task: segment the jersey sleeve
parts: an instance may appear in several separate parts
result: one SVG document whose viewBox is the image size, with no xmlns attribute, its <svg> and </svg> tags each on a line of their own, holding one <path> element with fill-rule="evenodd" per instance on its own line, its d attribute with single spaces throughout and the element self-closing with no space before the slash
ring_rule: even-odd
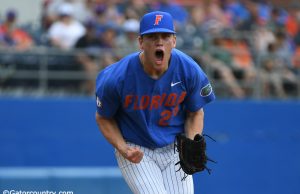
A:
<svg viewBox="0 0 300 194">
<path fill-rule="evenodd" d="M 98 77 L 96 81 L 96 100 L 97 110 L 98 114 L 104 117 L 109 118 L 113 117 L 116 113 L 120 105 L 119 94 L 118 96 L 117 86 L 113 76 L 110 76 L 104 73 L 103 74 L 101 73 Z"/>
<path fill-rule="evenodd" d="M 212 87 L 206 75 L 202 70 L 200 67 L 199 68 L 195 68 L 195 70 L 190 78 L 189 83 L 188 89 L 189 91 L 187 100 L 185 104 L 187 109 L 188 110 L 192 112 L 198 111 L 201 108 L 206 104 L 212 101 L 216 98 Z"/>
</svg>

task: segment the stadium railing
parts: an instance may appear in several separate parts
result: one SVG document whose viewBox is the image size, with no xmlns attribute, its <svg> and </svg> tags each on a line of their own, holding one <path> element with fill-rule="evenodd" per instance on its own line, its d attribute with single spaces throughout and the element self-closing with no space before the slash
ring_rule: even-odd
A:
<svg viewBox="0 0 300 194">
<path fill-rule="evenodd" d="M 64 95 L 91 95 L 80 88 L 84 81 L 90 80 L 94 81 L 98 72 L 87 73 L 78 59 L 79 54 L 84 53 L 95 61 L 100 72 L 107 64 L 103 63 L 104 54 L 109 53 L 114 61 L 118 60 L 132 51 L 124 49 L 100 49 L 91 51 L 79 49 L 78 50 L 64 51 L 47 47 L 36 47 L 26 51 L 19 51 L 12 49 L 6 49 L 0 48 L 0 96 L 7 95 L 55 95 L 59 94 Z M 213 82 L 216 92 L 220 98 L 234 98 L 227 90 L 222 79 L 215 75 L 214 71 L 209 64 L 204 66 L 204 70 Z M 261 78 L 257 77 L 254 84 L 245 82 L 243 79 L 236 79 L 241 87 L 250 88 L 251 92 L 247 94 L 247 98 L 261 99 L 264 98 Z M 299 72 L 295 72 L 298 81 L 296 85 L 292 86 L 287 85 L 288 94 L 288 98 L 300 98 L 300 76 Z M 272 58 L 272 56 L 263 56 L 257 53 L 253 59 L 257 73 L 262 69 L 262 59 L 267 57 Z M 201 51 L 196 49 L 181 49 L 191 56 L 201 56 Z M 217 48 L 211 45 L 209 52 L 212 53 L 216 52 Z M 278 98 L 274 93 L 267 98 Z M 237 53 L 242 53 L 239 49 L 235 49 Z"/>
</svg>

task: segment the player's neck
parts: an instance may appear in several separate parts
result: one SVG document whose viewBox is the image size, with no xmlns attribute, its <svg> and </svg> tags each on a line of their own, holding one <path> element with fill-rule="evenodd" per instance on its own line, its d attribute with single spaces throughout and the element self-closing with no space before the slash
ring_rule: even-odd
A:
<svg viewBox="0 0 300 194">
<path fill-rule="evenodd" d="M 162 65 L 162 66 L 158 68 L 155 64 L 151 64 L 151 60 L 147 60 L 145 56 L 144 52 L 141 52 L 139 56 L 142 66 L 143 69 L 146 74 L 150 77 L 154 79 L 159 79 L 167 70 L 169 65 L 168 64 Z"/>
</svg>

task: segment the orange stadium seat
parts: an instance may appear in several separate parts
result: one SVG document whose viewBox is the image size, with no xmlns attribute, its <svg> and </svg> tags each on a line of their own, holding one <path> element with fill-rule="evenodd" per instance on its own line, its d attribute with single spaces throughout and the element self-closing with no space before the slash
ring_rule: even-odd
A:
<svg viewBox="0 0 300 194">
<path fill-rule="evenodd" d="M 227 39 L 223 39 L 221 42 L 222 47 L 224 48 L 232 54 L 233 59 L 234 63 L 239 65 L 239 66 L 243 68 L 247 68 L 251 66 L 253 63 L 251 54 L 248 46 L 244 41 L 240 40 Z"/>
<path fill-rule="evenodd" d="M 238 63 L 241 67 L 246 68 L 250 67 L 252 64 L 252 58 L 249 49 L 248 45 L 244 42 L 242 41 L 236 42 L 234 49 L 233 58 L 237 65 Z"/>
</svg>

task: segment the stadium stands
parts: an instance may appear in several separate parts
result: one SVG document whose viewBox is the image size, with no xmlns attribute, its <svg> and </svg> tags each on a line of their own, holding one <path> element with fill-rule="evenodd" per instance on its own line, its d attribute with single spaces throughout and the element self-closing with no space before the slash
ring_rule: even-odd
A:
<svg viewBox="0 0 300 194">
<path fill-rule="evenodd" d="M 27 91 L 34 95 L 35 91 L 43 95 L 59 93 L 65 95 L 93 95 L 93 83 L 98 71 L 117 60 L 133 50 L 121 47 L 118 41 L 126 39 L 126 32 L 123 26 L 128 20 L 138 20 L 145 12 L 157 9 L 166 10 L 177 10 L 182 14 L 172 13 L 176 21 L 178 46 L 197 60 L 214 82 L 217 95 L 222 98 L 299 98 L 300 94 L 299 59 L 300 7 L 297 3 L 288 1 L 283 7 L 277 7 L 282 1 L 239 1 L 235 0 L 225 1 L 217 0 L 211 1 L 179 0 L 136 1 L 134 0 L 106 2 L 98 1 L 85 1 L 45 0 L 41 7 L 42 13 L 40 26 L 18 23 L 18 13 L 14 10 L 7 10 L 5 18 L 0 24 L 0 95 L 13 94 L 16 90 L 21 91 L 25 96 Z M 290 61 L 281 60 L 280 65 L 289 71 L 288 81 L 283 71 L 276 71 L 278 81 L 267 77 L 272 77 L 269 72 L 265 70 L 265 58 L 272 58 L 267 48 L 273 48 L 272 56 L 276 55 L 280 58 L 290 58 Z M 61 39 L 52 37 L 54 27 L 59 25 L 65 29 Z M 80 26 L 75 28 L 81 32 L 76 36 L 67 35 L 68 31 L 74 32 L 75 26 Z M 220 69 L 227 69 L 225 76 L 220 73 Z M 282 92 L 276 92 L 279 84 L 283 88 Z M 217 63 L 218 68 L 210 63 Z M 219 50 L 223 50 L 221 56 Z M 80 30 L 83 26 L 85 30 Z"/>
</svg>

